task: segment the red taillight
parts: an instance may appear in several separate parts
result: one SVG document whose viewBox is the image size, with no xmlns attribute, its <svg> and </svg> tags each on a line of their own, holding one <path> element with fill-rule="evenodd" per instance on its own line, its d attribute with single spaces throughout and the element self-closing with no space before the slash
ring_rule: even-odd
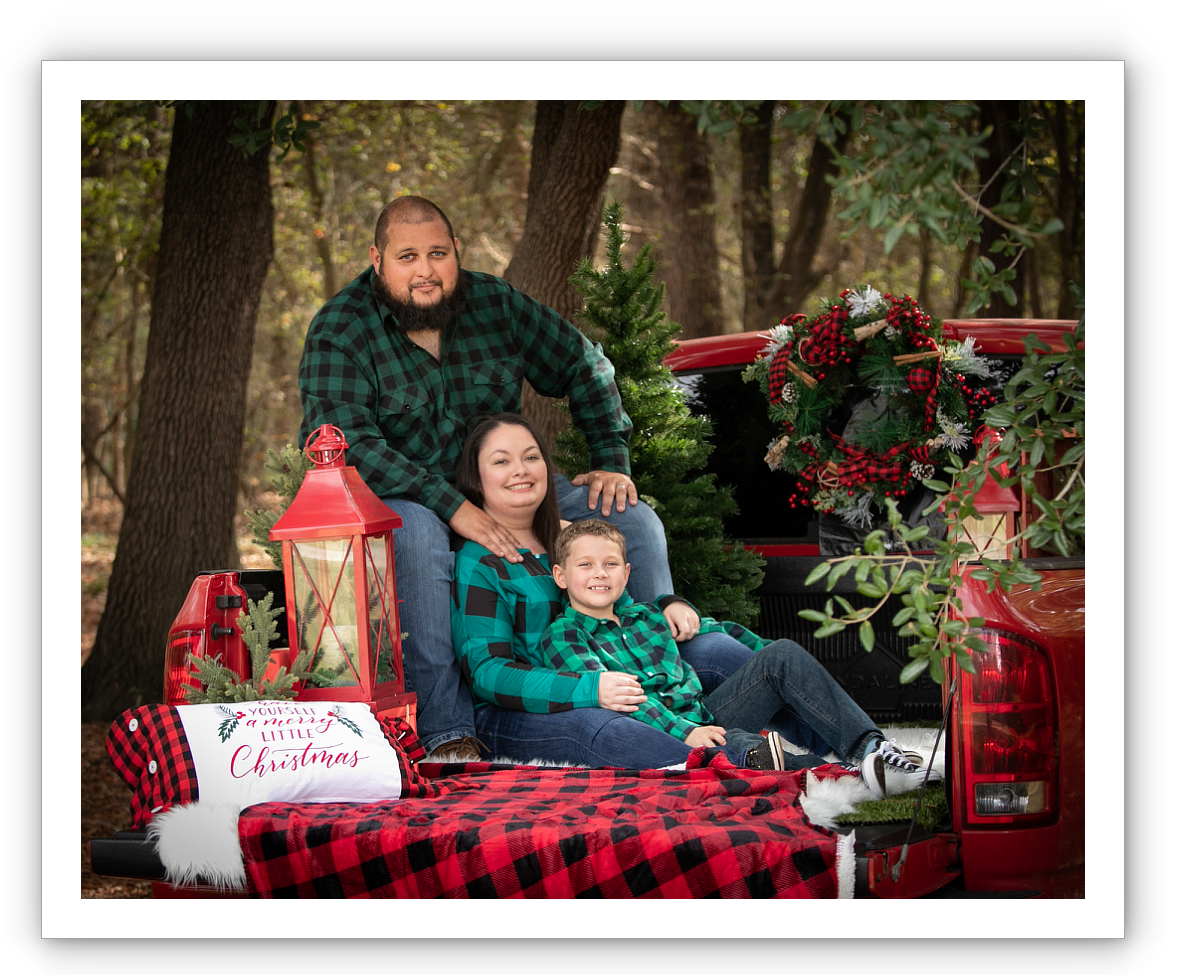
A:
<svg viewBox="0 0 1200 975">
<path fill-rule="evenodd" d="M 971 656 L 977 673 L 961 675 L 965 682 L 961 700 L 967 822 L 993 824 L 1040 820 L 1054 814 L 1056 805 L 1057 758 L 1056 727 L 1049 660 L 1044 648 L 1005 631 L 987 629 L 978 633 L 988 648 Z"/>
<path fill-rule="evenodd" d="M 199 690 L 203 687 L 191 670 L 189 655 L 204 656 L 206 632 L 202 629 L 182 629 L 172 631 L 169 635 L 165 658 L 164 681 L 164 702 L 169 705 L 182 705 L 188 703 L 184 694 L 184 687 L 191 687 Z"/>
</svg>

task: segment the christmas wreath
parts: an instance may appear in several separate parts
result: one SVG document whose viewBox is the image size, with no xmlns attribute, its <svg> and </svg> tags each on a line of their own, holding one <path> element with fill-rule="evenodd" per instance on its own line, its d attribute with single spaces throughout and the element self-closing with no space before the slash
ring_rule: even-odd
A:
<svg viewBox="0 0 1200 975">
<path fill-rule="evenodd" d="M 796 491 L 788 503 L 835 513 L 852 526 L 867 527 L 874 521 L 873 506 L 884 510 L 886 497 L 901 498 L 935 471 L 950 451 L 962 450 L 972 442 L 972 424 L 997 400 L 984 384 L 991 372 L 987 361 L 976 355 L 973 337 L 963 342 L 942 341 L 942 323 L 922 310 L 911 296 L 898 297 L 867 287 L 843 290 L 837 301 L 824 301 L 821 313 L 811 320 L 800 314 L 789 316 L 771 331 L 762 355 L 742 374 L 745 381 L 758 381 L 768 401 L 768 416 L 783 432 L 769 444 L 765 461 L 773 468 L 796 473 Z M 840 435 L 829 428 L 849 411 L 849 420 Z"/>
</svg>

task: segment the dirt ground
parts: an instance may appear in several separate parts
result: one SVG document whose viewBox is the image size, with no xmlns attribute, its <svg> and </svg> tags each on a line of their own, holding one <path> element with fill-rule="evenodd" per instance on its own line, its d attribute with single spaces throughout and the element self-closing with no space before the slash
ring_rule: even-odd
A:
<svg viewBox="0 0 1200 975">
<path fill-rule="evenodd" d="M 89 839 L 106 836 L 131 826 L 130 790 L 116 772 L 104 748 L 109 725 L 82 723 L 81 731 L 81 897 L 88 898 L 133 899 L 151 898 L 151 883 L 98 876 L 88 867 L 87 844 Z M 81 513 L 81 666 L 92 649 L 97 626 L 103 612 L 121 518 L 121 505 L 115 500 L 93 500 Z M 270 567 L 270 560 L 252 541 L 244 523 L 238 519 L 238 543 L 244 567 Z M 268 496 L 254 506 L 267 508 L 275 500 Z"/>
</svg>

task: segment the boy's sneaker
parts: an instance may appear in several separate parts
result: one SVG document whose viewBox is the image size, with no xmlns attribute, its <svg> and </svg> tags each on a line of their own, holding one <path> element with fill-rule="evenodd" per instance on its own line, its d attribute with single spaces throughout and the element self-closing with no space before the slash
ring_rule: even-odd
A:
<svg viewBox="0 0 1200 975">
<path fill-rule="evenodd" d="M 746 758 L 746 767 L 750 769 L 785 771 L 784 752 L 780 735 L 775 732 L 769 732 L 763 739 L 762 743 L 749 751 Z"/>
<path fill-rule="evenodd" d="M 931 784 L 942 781 L 943 776 L 937 769 L 930 767 L 927 771 L 924 767 L 924 760 L 919 754 L 904 751 L 892 740 L 884 740 L 873 754 L 879 756 L 885 767 L 889 781 L 888 792 L 894 795 L 920 788 L 925 781 Z"/>
<path fill-rule="evenodd" d="M 880 755 L 887 766 L 891 769 L 907 773 L 915 772 L 923 766 L 923 759 L 917 752 L 904 752 L 893 740 L 885 739 L 880 742 L 876 753 Z"/>
<path fill-rule="evenodd" d="M 858 768 L 863 782 L 868 788 L 873 799 L 884 799 L 887 795 L 887 788 L 885 778 L 885 772 L 886 764 L 880 750 L 877 749 L 863 758 L 861 764 Z"/>
</svg>

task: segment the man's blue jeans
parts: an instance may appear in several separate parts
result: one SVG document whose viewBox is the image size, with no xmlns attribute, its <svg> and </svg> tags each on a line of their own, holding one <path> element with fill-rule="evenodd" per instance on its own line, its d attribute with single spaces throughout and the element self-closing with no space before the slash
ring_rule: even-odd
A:
<svg viewBox="0 0 1200 975">
<path fill-rule="evenodd" d="M 417 722 L 419 735 L 427 753 L 445 742 L 476 734 L 471 693 L 462 679 L 451 641 L 450 611 L 454 556 L 450 549 L 450 528 L 430 510 L 416 502 L 391 497 L 383 501 L 403 518 L 403 527 L 394 531 L 397 582 L 401 630 L 405 635 L 402 646 L 406 688 L 417 695 Z M 626 534 L 628 560 L 638 568 L 630 575 L 629 590 L 635 600 L 648 601 L 673 590 L 667 559 L 665 535 L 658 517 L 645 502 L 628 506 L 623 514 L 613 509 L 608 519 Z M 588 487 L 575 487 L 563 475 L 555 475 L 561 516 L 572 521 L 587 517 L 604 517 L 587 507 Z M 550 757 L 528 754 L 524 757 Z"/>
</svg>

